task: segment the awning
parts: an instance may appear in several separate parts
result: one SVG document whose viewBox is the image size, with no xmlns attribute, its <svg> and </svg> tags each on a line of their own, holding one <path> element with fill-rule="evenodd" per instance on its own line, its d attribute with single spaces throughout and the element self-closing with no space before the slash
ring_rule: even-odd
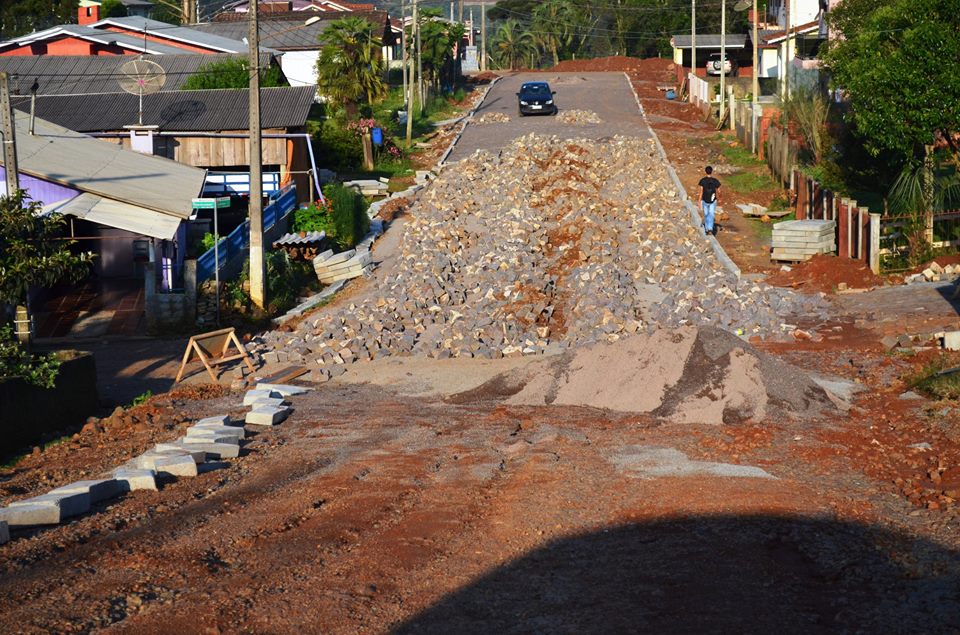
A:
<svg viewBox="0 0 960 635">
<path fill-rule="evenodd" d="M 69 215 L 106 226 L 160 239 L 169 240 L 174 238 L 181 222 L 180 218 L 164 214 L 126 203 L 104 198 L 84 192 L 53 211 L 66 215 Z"/>
</svg>

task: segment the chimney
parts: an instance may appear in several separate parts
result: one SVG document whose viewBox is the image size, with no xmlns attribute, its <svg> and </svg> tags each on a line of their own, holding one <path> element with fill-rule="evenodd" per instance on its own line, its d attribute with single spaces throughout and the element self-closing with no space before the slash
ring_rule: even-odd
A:
<svg viewBox="0 0 960 635">
<path fill-rule="evenodd" d="M 99 12 L 100 8 L 100 4 L 92 4 L 89 6 L 80 6 L 78 9 L 78 25 L 89 25 L 100 20 Z"/>
</svg>

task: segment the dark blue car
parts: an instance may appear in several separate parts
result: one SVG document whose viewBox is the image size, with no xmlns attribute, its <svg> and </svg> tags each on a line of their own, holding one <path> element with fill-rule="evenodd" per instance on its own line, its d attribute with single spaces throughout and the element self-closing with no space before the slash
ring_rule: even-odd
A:
<svg viewBox="0 0 960 635">
<path fill-rule="evenodd" d="M 521 85 L 520 91 L 517 94 L 519 103 L 518 106 L 520 116 L 524 116 L 530 114 L 544 114 L 555 115 L 557 112 L 557 107 L 554 102 L 555 91 L 551 91 L 549 84 L 545 82 L 528 82 Z"/>
</svg>

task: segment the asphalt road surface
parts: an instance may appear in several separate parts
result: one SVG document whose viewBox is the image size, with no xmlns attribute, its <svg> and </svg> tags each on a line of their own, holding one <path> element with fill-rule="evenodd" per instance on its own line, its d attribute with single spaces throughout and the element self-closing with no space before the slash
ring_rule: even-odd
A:
<svg viewBox="0 0 960 635">
<path fill-rule="evenodd" d="M 506 76 L 494 85 L 475 115 L 475 119 L 488 112 L 502 112 L 511 118 L 510 122 L 478 125 L 472 122 L 467 125 L 460 140 L 447 161 L 456 162 L 470 155 L 478 149 L 497 150 L 516 137 L 531 133 L 555 135 L 565 138 L 585 138 L 596 139 L 618 134 L 641 137 L 650 137 L 649 128 L 639 110 L 625 75 L 619 72 L 599 73 L 584 73 L 528 72 Z M 528 81 L 547 81 L 556 92 L 555 101 L 560 111 L 576 109 L 594 111 L 604 123 L 580 125 L 560 123 L 556 117 L 547 115 L 520 117 L 518 113 L 517 93 L 521 84 Z"/>
</svg>

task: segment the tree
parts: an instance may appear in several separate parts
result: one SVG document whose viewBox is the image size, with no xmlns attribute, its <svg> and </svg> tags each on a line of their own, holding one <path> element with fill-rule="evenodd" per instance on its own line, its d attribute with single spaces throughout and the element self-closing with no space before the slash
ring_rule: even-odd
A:
<svg viewBox="0 0 960 635">
<path fill-rule="evenodd" d="M 50 287 L 62 281 L 78 281 L 85 276 L 93 259 L 93 253 L 73 254 L 69 247 L 74 242 L 60 239 L 65 222 L 59 214 L 42 214 L 42 203 L 31 202 L 24 191 L 19 190 L 12 196 L 0 196 L 0 304 L 8 304 L 26 308 L 28 301 L 28 294 L 31 287 Z"/>
<path fill-rule="evenodd" d="M 5 40 L 60 24 L 75 22 L 77 14 L 78 0 L 3 0 L 0 4 L 0 40 Z"/>
<path fill-rule="evenodd" d="M 490 48 L 492 57 L 499 67 L 512 70 L 516 70 L 523 66 L 529 66 L 538 54 L 533 35 L 516 20 L 509 19 L 499 25 L 492 39 Z"/>
<path fill-rule="evenodd" d="M 127 8 L 118 0 L 103 0 L 100 9 L 100 18 L 122 17 L 126 17 L 128 14 Z"/>
<path fill-rule="evenodd" d="M 830 23 L 841 35 L 832 39 L 821 57 L 825 67 L 831 74 L 831 84 L 845 93 L 850 105 L 846 118 L 867 150 L 875 157 L 885 153 L 894 159 L 893 173 L 901 169 L 890 193 L 894 205 L 924 218 L 926 239 L 932 238 L 933 212 L 946 203 L 956 191 L 958 156 L 954 135 L 960 128 L 960 78 L 952 62 L 960 58 L 960 0 L 882 0 L 878 2 L 852 0 L 841 4 L 829 16 Z"/>
<path fill-rule="evenodd" d="M 464 33 L 464 26 L 458 23 L 452 24 L 438 19 L 441 13 L 439 9 L 431 9 L 427 8 L 420 12 L 420 31 L 422 64 L 425 77 L 435 89 L 439 89 L 441 75 L 444 67 L 453 63 L 453 47 L 462 40 Z M 413 38 L 408 36 L 408 42 L 412 42 Z"/>
<path fill-rule="evenodd" d="M 201 90 L 239 88 L 248 88 L 250 77 L 249 64 L 248 59 L 241 57 L 232 57 L 227 59 L 213 62 L 200 66 L 195 74 L 191 75 L 182 86 L 180 90 Z M 284 86 L 288 85 L 279 68 L 272 65 L 268 67 L 260 69 L 260 84 L 263 88 Z"/>
<path fill-rule="evenodd" d="M 547 0 L 534 9 L 532 14 L 531 33 L 543 51 L 552 57 L 553 65 L 558 65 L 561 59 L 566 59 L 578 50 L 590 33 L 595 23 L 589 13 L 589 7 L 582 8 L 571 0 Z"/>
<path fill-rule="evenodd" d="M 336 103 L 344 106 L 351 117 L 356 115 L 360 103 L 372 104 L 386 96 L 386 87 L 383 80 L 384 63 L 381 56 L 381 42 L 375 31 L 379 28 L 361 17 L 348 17 L 332 22 L 320 37 L 322 46 L 317 63 L 318 81 L 318 93 Z"/>
</svg>

